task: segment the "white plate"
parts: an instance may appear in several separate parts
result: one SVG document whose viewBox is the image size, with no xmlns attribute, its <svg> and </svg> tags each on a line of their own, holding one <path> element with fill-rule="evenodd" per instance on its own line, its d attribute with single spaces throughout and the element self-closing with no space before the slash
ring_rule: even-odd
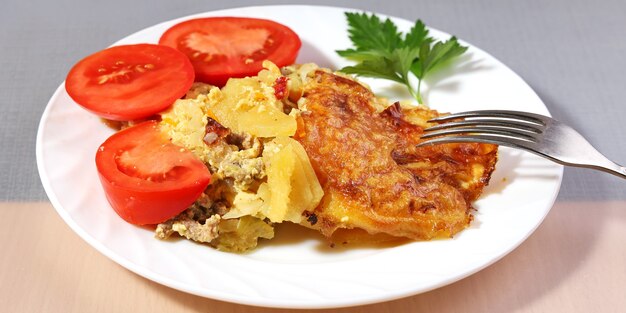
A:
<svg viewBox="0 0 626 313">
<path fill-rule="evenodd" d="M 502 148 L 497 168 L 483 197 L 476 204 L 478 212 L 472 226 L 453 239 L 427 242 L 414 242 L 392 247 L 329 248 L 324 240 L 311 231 L 295 227 L 284 227 L 278 230 L 277 239 L 263 244 L 254 252 L 242 255 L 225 253 L 186 240 L 162 241 L 154 239 L 151 230 L 130 225 L 117 216 L 107 203 L 97 177 L 94 159 L 96 149 L 112 132 L 95 116 L 81 109 L 69 98 L 62 84 L 50 99 L 39 127 L 37 142 L 37 163 L 43 185 L 54 207 L 69 226 L 85 240 L 103 254 L 132 271 L 157 282 L 193 294 L 226 301 L 259 306 L 301 308 L 318 308 L 348 306 L 384 301 L 424 292 L 459 280 L 491 264 L 511 251 L 530 235 L 541 222 L 553 204 L 562 179 L 562 167 L 527 153 Z M 454 112 L 477 109 L 514 109 L 549 114 L 544 104 L 522 79 L 490 55 L 470 44 L 469 53 L 453 70 L 455 75 L 447 76 L 445 72 L 430 80 L 432 92 L 425 88 L 427 102 L 437 110 Z M 344 9 L 312 6 L 264 6 L 209 12 L 166 22 L 140 31 L 121 40 L 117 44 L 148 42 L 156 43 L 163 31 L 182 20 L 204 16 L 245 16 L 271 19 L 287 25 L 299 34 L 304 43 L 297 62 L 313 62 L 335 69 L 347 64 L 333 50 L 349 48 Z M 366 79 L 377 93 L 396 99 L 410 97 L 403 89 L 391 83 Z M 401 30 L 407 31 L 413 23 L 393 17 Z M 447 38 L 447 34 L 432 29 L 432 35 Z"/>
</svg>

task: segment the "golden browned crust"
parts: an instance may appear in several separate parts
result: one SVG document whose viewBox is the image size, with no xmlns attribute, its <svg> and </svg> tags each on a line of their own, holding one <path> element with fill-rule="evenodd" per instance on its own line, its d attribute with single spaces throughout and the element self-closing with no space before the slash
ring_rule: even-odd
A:
<svg viewBox="0 0 626 313">
<path fill-rule="evenodd" d="M 305 148 L 325 193 L 321 203 L 313 212 L 307 212 L 307 219 L 302 224 L 319 230 L 329 238 L 336 229 L 360 228 L 371 234 L 384 233 L 395 236 L 416 239 L 427 239 L 451 236 L 465 228 L 471 220 L 471 202 L 477 198 L 488 181 L 495 166 L 497 147 L 489 145 L 475 144 L 442 145 L 416 149 L 415 144 L 419 143 L 422 127 L 415 125 L 439 114 L 434 111 L 422 109 L 402 109 L 397 103 L 377 113 L 371 103 L 376 100 L 371 91 L 352 79 L 317 70 L 314 79 L 305 86 L 304 96 L 307 110 L 301 114 L 297 133 L 295 137 Z"/>
</svg>

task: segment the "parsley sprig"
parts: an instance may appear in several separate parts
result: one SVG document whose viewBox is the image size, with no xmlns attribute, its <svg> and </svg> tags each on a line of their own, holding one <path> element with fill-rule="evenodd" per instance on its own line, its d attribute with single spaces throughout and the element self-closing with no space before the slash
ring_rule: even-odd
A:
<svg viewBox="0 0 626 313">
<path fill-rule="evenodd" d="M 397 27 L 389 18 L 383 21 L 374 14 L 345 12 L 349 28 L 349 36 L 355 48 L 335 51 L 341 56 L 359 63 L 352 66 L 347 66 L 339 70 L 345 73 L 368 77 L 388 79 L 406 85 L 411 95 L 422 105 L 421 84 L 424 77 L 434 69 L 465 52 L 467 47 L 460 45 L 454 36 L 445 41 L 438 41 L 429 35 L 429 31 L 421 20 L 417 20 L 415 24 L 408 33 L 404 34 L 398 31 Z M 411 73 L 417 78 L 417 88 L 413 87 L 410 82 Z"/>
</svg>

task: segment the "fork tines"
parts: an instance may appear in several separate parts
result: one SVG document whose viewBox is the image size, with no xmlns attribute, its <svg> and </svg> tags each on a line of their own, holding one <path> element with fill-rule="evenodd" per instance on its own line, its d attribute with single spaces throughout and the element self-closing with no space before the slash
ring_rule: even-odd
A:
<svg viewBox="0 0 626 313">
<path fill-rule="evenodd" d="M 441 143 L 462 142 L 478 142 L 491 143 L 522 148 L 529 148 L 529 145 L 538 141 L 540 136 L 547 125 L 548 120 L 543 116 L 536 114 L 526 112 L 510 111 L 487 110 L 483 111 L 473 111 L 453 114 L 442 116 L 429 120 L 429 122 L 442 122 L 444 123 L 425 129 L 421 138 L 426 140 L 417 146 L 421 146 Z"/>
</svg>

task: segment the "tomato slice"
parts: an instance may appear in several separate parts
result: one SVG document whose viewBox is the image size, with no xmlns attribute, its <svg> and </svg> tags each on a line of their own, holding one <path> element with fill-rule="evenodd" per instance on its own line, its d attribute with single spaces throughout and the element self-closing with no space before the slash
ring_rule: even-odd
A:
<svg viewBox="0 0 626 313">
<path fill-rule="evenodd" d="M 169 47 L 151 44 L 136 44 L 111 47 L 91 55 L 78 62 L 70 71 L 67 76 L 65 86 L 68 93 L 73 100 L 86 109 L 106 119 L 127 121 L 149 117 L 169 107 L 177 99 L 183 96 L 191 86 L 195 78 L 193 67 L 187 57 L 175 49 Z"/>
<path fill-rule="evenodd" d="M 252 18 L 230 17 L 212 17 L 189 20 L 175 25 L 167 30 L 161 37 L 159 43 L 180 50 L 188 56 L 192 63 L 196 72 L 196 80 L 222 87 L 230 77 L 243 77 L 256 75 L 262 68 L 262 61 L 270 60 L 280 67 L 294 63 L 301 45 L 301 41 L 296 33 L 286 26 L 269 20 Z"/>
<path fill-rule="evenodd" d="M 99 148 L 96 155 L 96 164 L 101 182 L 104 188 L 107 199 L 119 216 L 130 223 L 140 225 L 161 223 L 175 216 L 190 206 L 201 194 L 210 182 L 211 176 L 207 167 L 192 153 L 170 142 L 164 133 L 162 133 L 156 121 L 147 121 L 116 133 L 107 139 Z"/>
</svg>

